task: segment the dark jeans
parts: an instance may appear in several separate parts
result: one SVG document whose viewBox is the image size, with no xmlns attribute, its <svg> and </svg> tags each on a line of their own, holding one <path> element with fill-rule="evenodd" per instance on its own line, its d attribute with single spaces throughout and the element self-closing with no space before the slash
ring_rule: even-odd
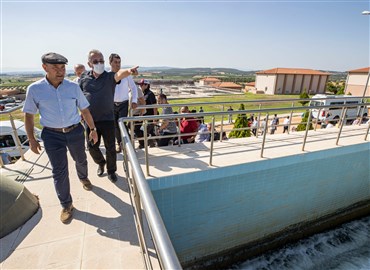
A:
<svg viewBox="0 0 370 270">
<path fill-rule="evenodd" d="M 88 136 L 86 136 L 88 148 L 91 156 L 96 164 L 103 165 L 107 164 L 107 170 L 108 174 L 112 174 L 116 172 L 117 168 L 116 161 L 115 138 L 114 133 L 115 135 L 115 128 L 114 121 L 102 121 L 100 122 L 95 122 L 95 127 L 97 128 L 98 142 L 94 144 L 90 142 Z M 106 151 L 106 161 L 99 147 L 101 142 L 101 137 L 103 137 L 103 140 Z M 86 129 L 87 135 L 91 131 L 87 125 Z"/>
<path fill-rule="evenodd" d="M 167 135 L 173 135 L 173 137 L 163 138 L 158 139 L 158 143 L 157 141 L 158 147 L 164 146 L 168 146 L 168 142 L 171 140 L 173 140 L 176 135 L 176 133 L 163 132 L 165 133 L 161 134 L 162 135 L 166 136 Z"/>
<path fill-rule="evenodd" d="M 143 147 L 144 145 L 144 140 L 142 140 L 143 137 L 144 135 L 143 131 L 141 129 L 142 123 L 144 122 L 140 121 L 135 122 L 137 121 L 133 122 L 130 122 L 134 124 L 134 134 L 136 135 L 137 139 L 142 139 L 141 140 L 138 140 L 140 146 Z"/>
<path fill-rule="evenodd" d="M 121 136 L 118 124 L 118 119 L 122 117 L 127 117 L 128 114 L 129 102 L 128 100 L 120 103 L 115 103 L 114 107 L 115 125 L 115 136 L 118 143 L 121 143 Z M 127 125 L 125 123 L 125 125 L 127 129 Z"/>
<path fill-rule="evenodd" d="M 54 131 L 44 128 L 42 131 L 41 138 L 43 139 L 45 150 L 49 158 L 52 169 L 54 184 L 59 201 L 64 208 L 68 207 L 72 202 L 72 198 L 70 192 L 70 187 L 67 154 L 67 147 L 75 163 L 78 179 L 83 180 L 88 178 L 87 160 L 84 141 L 84 129 L 81 124 L 68 133 L 63 133 Z"/>
</svg>

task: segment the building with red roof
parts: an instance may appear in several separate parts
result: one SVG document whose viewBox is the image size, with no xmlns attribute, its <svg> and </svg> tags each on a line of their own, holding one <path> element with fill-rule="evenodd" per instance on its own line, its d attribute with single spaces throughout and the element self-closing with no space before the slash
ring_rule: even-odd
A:
<svg viewBox="0 0 370 270">
<path fill-rule="evenodd" d="M 331 73 L 324 72 L 316 70 L 299 68 L 274 68 L 272 69 L 256 72 L 256 91 L 262 92 L 273 95 L 276 94 L 299 94 L 306 90 L 310 94 L 325 93 L 326 85 L 331 74 Z"/>
</svg>

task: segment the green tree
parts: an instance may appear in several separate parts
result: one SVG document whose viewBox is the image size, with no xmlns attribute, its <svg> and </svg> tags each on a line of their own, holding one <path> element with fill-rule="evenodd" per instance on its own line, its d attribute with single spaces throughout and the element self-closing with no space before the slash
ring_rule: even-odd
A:
<svg viewBox="0 0 370 270">
<path fill-rule="evenodd" d="M 309 97 L 308 93 L 307 92 L 305 87 L 304 90 L 300 95 L 300 99 L 308 99 Z M 299 101 L 299 103 L 303 106 L 304 106 L 308 103 L 310 102 L 308 101 Z"/>
<path fill-rule="evenodd" d="M 296 130 L 298 131 L 302 131 L 306 130 L 307 123 L 309 114 L 309 110 L 306 110 L 306 111 L 303 117 L 302 118 L 301 123 L 298 125 Z M 300 99 L 308 99 L 309 97 L 309 96 L 306 91 L 306 89 L 303 90 L 305 91 L 300 94 Z M 302 106 L 306 106 L 305 105 L 310 102 L 308 101 L 299 101 L 300 104 L 302 104 Z M 309 129 L 313 129 L 312 123 L 310 123 L 310 125 Z"/>
<path fill-rule="evenodd" d="M 338 90 L 336 85 L 332 82 L 331 81 L 327 83 L 326 88 L 326 92 L 330 92 L 334 94 L 336 94 Z"/>
<path fill-rule="evenodd" d="M 248 120 L 246 114 L 238 114 L 238 116 L 234 124 L 234 129 L 243 128 L 245 128 L 249 126 Z M 237 138 L 250 137 L 251 135 L 251 133 L 249 129 L 247 130 L 234 130 L 229 133 L 229 137 L 232 138 Z M 245 110 L 244 104 L 240 104 L 239 111 Z"/>
<path fill-rule="evenodd" d="M 309 115 L 309 110 L 307 110 L 304 115 L 302 119 L 300 124 L 298 125 L 296 130 L 299 131 L 305 131 L 306 129 L 308 119 Z M 313 128 L 312 122 L 310 122 L 309 130 L 312 130 Z"/>
</svg>

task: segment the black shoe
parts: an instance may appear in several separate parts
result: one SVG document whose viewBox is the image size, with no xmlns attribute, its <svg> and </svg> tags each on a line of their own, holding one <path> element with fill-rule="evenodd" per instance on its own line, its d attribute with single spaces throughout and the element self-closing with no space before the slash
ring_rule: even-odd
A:
<svg viewBox="0 0 370 270">
<path fill-rule="evenodd" d="M 102 165 L 99 165 L 97 170 L 97 174 L 98 176 L 102 176 L 104 172 L 105 168 L 104 170 L 105 165 L 106 164 Z"/>
<path fill-rule="evenodd" d="M 113 174 L 108 174 L 108 179 L 113 183 L 117 181 L 118 180 L 117 177 L 116 173 L 111 173 Z"/>
</svg>

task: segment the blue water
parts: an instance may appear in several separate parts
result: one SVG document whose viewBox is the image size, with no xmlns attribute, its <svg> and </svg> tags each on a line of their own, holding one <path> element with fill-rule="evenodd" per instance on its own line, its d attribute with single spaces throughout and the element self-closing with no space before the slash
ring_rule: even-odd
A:
<svg viewBox="0 0 370 270">
<path fill-rule="evenodd" d="M 251 270 L 289 270 L 293 269 L 302 270 L 366 270 L 370 269 L 370 216 L 348 223 L 347 223 L 333 230 L 318 234 L 300 241 L 294 244 L 288 245 L 278 250 L 269 252 L 259 257 L 254 258 L 234 267 L 234 269 Z"/>
</svg>

